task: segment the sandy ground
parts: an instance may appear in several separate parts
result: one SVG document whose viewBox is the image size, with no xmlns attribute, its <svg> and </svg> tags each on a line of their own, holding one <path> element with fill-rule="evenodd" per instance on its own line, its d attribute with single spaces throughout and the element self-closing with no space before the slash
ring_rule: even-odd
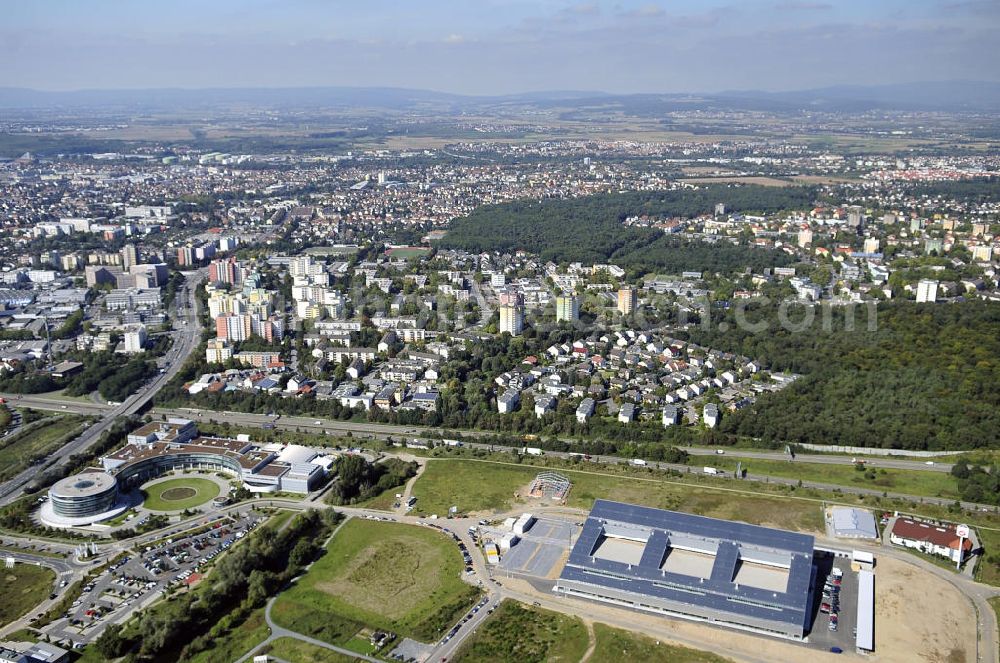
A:
<svg viewBox="0 0 1000 663">
<path fill-rule="evenodd" d="M 840 656 L 804 645 L 676 619 L 669 619 L 571 599 L 558 600 L 573 614 L 689 647 L 713 652 L 736 661 L 788 663 L 795 662 L 821 663 L 837 661 L 911 663 L 975 663 L 975 614 L 970 603 L 950 583 L 923 572 L 915 566 L 883 556 L 879 558 L 876 573 L 876 652 L 868 656 L 859 655 L 847 648 Z M 515 591 L 552 600 L 521 579 L 504 579 L 504 585 Z"/>
<path fill-rule="evenodd" d="M 877 659 L 881 661 L 906 661 L 936 663 L 962 663 L 975 661 L 976 623 L 972 605 L 958 590 L 944 580 L 931 576 L 914 566 L 885 557 L 879 557 L 876 569 L 876 641 Z"/>
</svg>

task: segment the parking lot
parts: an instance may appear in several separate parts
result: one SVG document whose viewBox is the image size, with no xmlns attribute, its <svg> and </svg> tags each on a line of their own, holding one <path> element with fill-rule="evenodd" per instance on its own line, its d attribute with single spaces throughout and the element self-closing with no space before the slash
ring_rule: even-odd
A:
<svg viewBox="0 0 1000 663">
<path fill-rule="evenodd" d="M 817 558 L 817 573 L 813 605 L 814 619 L 808 637 L 809 644 L 823 650 L 838 647 L 845 652 L 853 652 L 855 647 L 855 637 L 858 585 L 858 575 L 850 570 L 850 559 L 826 557 Z M 837 586 L 833 577 L 834 568 L 839 569 L 842 575 Z M 836 614 L 837 630 L 831 630 L 832 614 Z"/>
<path fill-rule="evenodd" d="M 131 554 L 117 561 L 83 587 L 83 592 L 62 619 L 56 621 L 46 630 L 53 638 L 74 643 L 89 642 L 98 637 L 108 623 L 121 623 L 138 607 L 150 604 L 168 587 L 185 583 L 193 584 L 192 579 L 202 567 L 231 546 L 266 519 L 258 516 L 245 515 L 216 522 L 205 532 L 188 536 L 182 534 L 148 546 L 137 554 Z"/>
<path fill-rule="evenodd" d="M 534 524 L 521 538 L 519 542 L 503 555 L 499 567 L 501 571 L 514 574 L 542 578 L 551 578 L 558 571 L 557 566 L 570 549 L 576 529 L 571 523 L 553 519 L 539 518 Z"/>
</svg>

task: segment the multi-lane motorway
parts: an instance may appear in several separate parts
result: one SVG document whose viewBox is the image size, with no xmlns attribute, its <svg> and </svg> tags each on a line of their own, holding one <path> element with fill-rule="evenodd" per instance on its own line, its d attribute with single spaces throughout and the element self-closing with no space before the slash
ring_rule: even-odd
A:
<svg viewBox="0 0 1000 663">
<path fill-rule="evenodd" d="M 42 471 L 63 465 L 71 455 L 84 451 L 98 440 L 103 432 L 110 428 L 118 417 L 131 415 L 141 410 L 149 401 L 180 369 L 185 359 L 197 345 L 201 329 L 197 317 L 196 287 L 206 276 L 205 269 L 187 273 L 185 283 L 178 294 L 177 309 L 173 316 L 173 344 L 164 358 L 164 370 L 122 403 L 104 407 L 98 404 L 28 396 L 4 395 L 13 405 L 88 414 L 99 414 L 104 418 L 48 457 L 45 463 L 31 466 L 0 486 L 0 504 L 7 504 L 20 497 L 20 490 Z"/>
</svg>

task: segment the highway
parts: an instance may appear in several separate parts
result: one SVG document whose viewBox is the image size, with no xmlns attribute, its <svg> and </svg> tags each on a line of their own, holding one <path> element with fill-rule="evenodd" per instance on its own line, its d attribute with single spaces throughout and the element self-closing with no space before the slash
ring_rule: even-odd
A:
<svg viewBox="0 0 1000 663">
<path fill-rule="evenodd" d="M 306 432 L 329 432 L 333 434 L 343 435 L 349 432 L 364 439 L 384 438 L 391 437 L 398 439 L 418 437 L 424 427 L 384 424 L 347 422 L 304 416 L 290 416 L 282 415 L 275 417 L 264 414 L 206 410 L 197 408 L 164 409 L 156 408 L 153 413 L 177 417 L 185 417 L 198 421 L 212 421 L 256 428 L 266 424 L 274 424 L 275 428 L 291 430 L 300 429 Z M 877 456 L 865 456 L 865 466 L 876 468 L 946 472 L 951 472 L 952 464 L 935 461 L 932 466 L 923 461 L 907 460 Z M 767 460 L 789 461 L 789 456 L 781 452 L 758 451 L 726 447 L 725 453 L 734 457 Z M 812 454 L 796 455 L 796 462 L 843 465 L 850 463 L 850 458 L 841 454 Z M 697 447 L 682 447 L 691 455 L 715 456 L 717 452 L 715 448 Z M 490 432 L 461 430 L 464 439 L 494 435 Z M 551 456 L 555 452 L 545 452 Z M 574 441 L 566 438 L 570 444 Z"/>
<path fill-rule="evenodd" d="M 265 424 L 272 425 L 277 429 L 343 435 L 349 432 L 358 440 L 390 437 L 399 440 L 419 438 L 420 428 L 393 425 L 346 422 L 308 417 L 273 416 L 257 414 L 203 410 L 193 408 L 167 409 L 155 408 L 152 414 L 188 418 L 201 422 L 229 423 L 236 426 L 258 428 Z M 836 490 L 846 494 L 895 498 L 947 506 L 954 503 L 955 499 L 913 495 L 875 488 L 858 487 L 806 480 L 802 480 L 802 486 L 828 491 Z M 747 451 L 740 449 L 728 449 L 725 454 L 740 457 L 795 462 L 845 465 L 851 463 L 851 458 L 841 455 L 802 454 L 792 461 L 784 453 Z M 928 471 L 949 472 L 951 464 L 939 463 L 930 466 L 920 461 L 866 457 L 867 467 Z M 797 486 L 799 479 L 749 472 L 744 479 L 732 479 L 733 482 L 752 481 Z M 701 469 L 697 466 L 648 461 L 647 467 L 674 470 L 685 473 L 693 473 Z M 468 438 L 487 434 L 463 431 L 465 446 L 472 448 L 493 449 L 494 445 L 472 442 Z M 628 460 L 615 456 L 592 456 L 590 462 L 604 464 L 620 464 Z M 684 449 L 693 455 L 717 458 L 716 449 L 688 447 Z M 963 508 L 978 511 L 996 509 L 990 505 L 962 501 Z M 571 452 L 545 451 L 546 456 L 570 459 Z M 732 478 L 732 472 L 724 472 L 718 476 Z"/>
<path fill-rule="evenodd" d="M 160 389 L 174 377 L 199 341 L 201 329 L 197 314 L 196 287 L 208 275 L 205 269 L 185 274 L 187 278 L 184 286 L 179 293 L 178 307 L 173 317 L 174 329 L 174 342 L 164 358 L 166 365 L 165 372 L 159 374 L 123 402 L 101 411 L 102 420 L 49 456 L 47 463 L 31 466 L 0 486 L 0 504 L 8 504 L 19 498 L 21 489 L 39 473 L 65 464 L 69 457 L 85 450 L 100 439 L 101 434 L 111 427 L 117 418 L 131 415 L 141 410 Z M 95 414 L 95 409 L 99 405 L 82 401 L 59 401 L 55 408 L 50 397 L 47 409 L 54 409 L 85 414 Z M 32 407 L 31 402 L 39 403 L 42 397 L 7 395 L 12 405 Z"/>
</svg>

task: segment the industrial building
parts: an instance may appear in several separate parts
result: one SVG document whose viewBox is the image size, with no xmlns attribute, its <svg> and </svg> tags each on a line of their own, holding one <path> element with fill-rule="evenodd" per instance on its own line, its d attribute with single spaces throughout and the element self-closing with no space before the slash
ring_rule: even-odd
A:
<svg viewBox="0 0 1000 663">
<path fill-rule="evenodd" d="M 553 591 L 564 594 L 665 615 L 712 623 L 792 639 L 803 639 L 810 622 L 813 584 L 816 572 L 813 562 L 814 538 L 809 535 L 597 499 Z"/>
<path fill-rule="evenodd" d="M 831 508 L 830 512 L 833 531 L 836 537 L 844 538 L 878 539 L 879 535 L 876 523 L 872 512 L 864 509 L 837 506 Z"/>
</svg>

